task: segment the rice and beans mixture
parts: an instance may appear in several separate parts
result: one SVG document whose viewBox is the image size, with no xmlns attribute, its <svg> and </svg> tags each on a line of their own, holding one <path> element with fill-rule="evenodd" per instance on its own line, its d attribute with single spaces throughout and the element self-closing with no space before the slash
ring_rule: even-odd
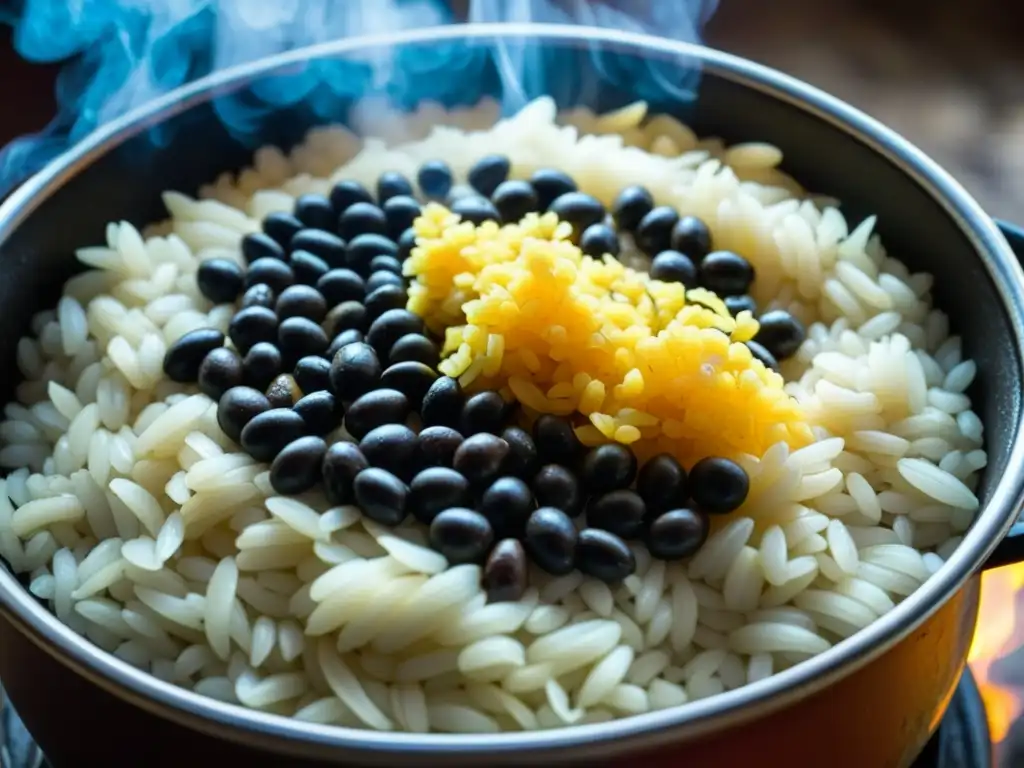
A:
<svg viewBox="0 0 1024 768">
<path fill-rule="evenodd" d="M 812 197 L 778 169 L 782 153 L 763 143 L 727 147 L 639 104 L 600 117 L 581 110 L 557 115 L 552 100 L 541 99 L 501 122 L 492 104 L 446 114 L 428 106 L 401 119 L 404 140 L 365 139 L 338 127 L 316 129 L 289 156 L 269 146 L 239 175 L 226 174 L 193 198 L 167 191 L 169 219 L 141 233 L 125 221 L 107 226 L 107 243 L 77 252 L 87 270 L 68 281 L 57 308 L 37 314 L 17 350 L 23 381 L 0 426 L 0 554 L 62 621 L 131 665 L 207 696 L 308 721 L 383 730 L 473 732 L 560 727 L 677 706 L 762 679 L 826 650 L 889 611 L 944 563 L 979 508 L 974 490 L 986 461 L 980 421 L 965 393 L 977 371 L 931 298 L 932 278 L 887 255 L 869 218 L 851 230 L 833 202 Z"/>
</svg>

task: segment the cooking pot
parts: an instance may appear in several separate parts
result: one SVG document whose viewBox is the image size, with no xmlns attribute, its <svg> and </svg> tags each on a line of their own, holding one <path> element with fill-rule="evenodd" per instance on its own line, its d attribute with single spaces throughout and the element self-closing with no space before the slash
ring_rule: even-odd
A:
<svg viewBox="0 0 1024 768">
<path fill-rule="evenodd" d="M 674 113 L 704 135 L 771 142 L 785 151 L 785 169 L 811 189 L 842 199 L 849 220 L 877 212 L 885 245 L 913 268 L 934 273 L 936 303 L 947 311 L 981 373 L 971 393 L 985 425 L 989 463 L 980 490 L 983 507 L 961 546 L 938 573 L 888 615 L 831 650 L 766 680 L 678 708 L 591 726 L 542 732 L 476 736 L 393 734 L 312 725 L 217 702 L 157 680 L 101 651 L 57 621 L 5 568 L 0 568 L 0 675 L 12 701 L 54 765 L 312 765 L 471 766 L 598 764 L 628 759 L 651 765 L 903 766 L 910 763 L 936 728 L 964 667 L 976 620 L 980 570 L 1019 559 L 1024 551 L 1018 518 L 1024 494 L 1024 442 L 1021 438 L 1024 331 L 1024 275 L 999 227 L 941 168 L 900 137 L 844 103 L 776 71 L 717 51 L 621 32 L 552 26 L 455 26 L 338 42 L 246 65 L 198 81 L 105 126 L 21 187 L 0 208 L 0 346 L 5 400 L 14 391 L 15 345 L 33 313 L 55 303 L 59 286 L 75 269 L 74 248 L 103 241 L 106 221 L 125 219 L 140 225 L 163 217 L 161 190 L 192 191 L 222 172 L 242 168 L 256 142 L 292 146 L 314 124 L 348 119 L 350 105 L 373 84 L 403 106 L 427 97 L 457 107 L 490 95 L 511 102 L 548 93 L 564 108 L 581 105 L 604 111 L 644 97 L 654 113 Z M 228 125 L 222 120 L 315 72 L 334 72 L 330 99 L 292 98 Z M 518 84 L 508 78 L 510 62 L 530 62 Z M 1024 233 L 1006 228 L 1023 253 Z M 366 63 L 378 64 L 373 80 Z"/>
</svg>

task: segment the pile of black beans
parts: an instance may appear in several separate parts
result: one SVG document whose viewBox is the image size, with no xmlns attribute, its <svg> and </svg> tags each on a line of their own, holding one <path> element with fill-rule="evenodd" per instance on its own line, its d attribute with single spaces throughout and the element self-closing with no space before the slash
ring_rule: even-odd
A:
<svg viewBox="0 0 1024 768">
<path fill-rule="evenodd" d="M 456 380 L 438 374 L 439 348 L 419 317 L 407 310 L 402 265 L 414 246 L 413 222 L 421 210 L 408 180 L 395 172 L 380 175 L 375 195 L 358 183 L 342 180 L 327 195 L 300 196 L 293 211 L 266 216 L 260 232 L 244 236 L 240 246 L 247 268 L 227 259 L 207 259 L 196 274 L 200 291 L 214 303 L 238 303 L 226 336 L 214 328 L 188 332 L 168 349 L 163 370 L 174 381 L 193 384 L 218 403 L 218 422 L 226 434 L 257 460 L 270 463 L 270 482 L 276 493 L 296 495 L 321 485 L 331 504 L 356 504 L 373 521 L 394 527 L 410 516 L 429 526 L 429 543 L 452 563 L 480 562 L 490 600 L 516 600 L 526 588 L 528 561 L 555 576 L 578 570 L 606 582 L 619 582 L 636 569 L 629 541 L 643 541 L 654 558 L 673 560 L 692 556 L 708 537 L 709 515 L 731 513 L 745 500 L 750 483 L 742 467 L 725 458 L 705 458 L 687 471 L 667 453 L 640 466 L 630 448 L 613 443 L 585 450 L 567 419 L 542 415 L 529 432 L 516 425 L 516 410 L 493 391 L 465 395 Z M 618 229 L 631 232 L 643 248 L 660 245 L 655 235 L 671 217 L 666 248 L 659 249 L 655 262 L 671 248 L 694 255 L 697 267 L 714 262 L 707 227 L 697 219 L 667 215 L 638 187 L 624 190 L 609 217 L 599 200 L 579 192 L 571 178 L 557 170 L 538 170 L 529 181 L 510 180 L 508 159 L 497 155 L 481 159 L 468 173 L 472 191 L 454 189 L 450 169 L 438 161 L 423 164 L 416 179 L 425 196 L 442 200 L 470 221 L 516 221 L 530 211 L 551 210 L 573 225 L 574 239 L 592 254 L 619 253 Z M 726 265 L 707 272 L 724 282 L 740 257 L 719 251 Z M 794 340 L 778 330 L 764 346 L 777 351 Z M 342 425 L 355 442 L 326 443 L 325 438 Z M 746 299 L 748 281 L 723 295 Z"/>
</svg>

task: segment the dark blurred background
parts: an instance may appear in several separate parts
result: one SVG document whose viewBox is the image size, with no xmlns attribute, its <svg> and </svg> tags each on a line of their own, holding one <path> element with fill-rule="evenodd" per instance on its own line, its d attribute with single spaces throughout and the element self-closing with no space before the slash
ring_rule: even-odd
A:
<svg viewBox="0 0 1024 768">
<path fill-rule="evenodd" d="M 1007 0 L 831 0 L 821 3 L 793 0 L 720 0 L 719 9 L 706 30 L 708 44 L 772 65 L 833 92 L 897 129 L 940 161 L 997 216 L 1024 221 L 1024 47 L 1021 42 L 1024 25 Z M 44 126 L 53 111 L 52 81 L 57 67 L 32 65 L 18 59 L 11 49 L 9 31 L 6 27 L 0 32 L 0 142 Z M 452 0 L 457 12 L 466 0 Z"/>
</svg>

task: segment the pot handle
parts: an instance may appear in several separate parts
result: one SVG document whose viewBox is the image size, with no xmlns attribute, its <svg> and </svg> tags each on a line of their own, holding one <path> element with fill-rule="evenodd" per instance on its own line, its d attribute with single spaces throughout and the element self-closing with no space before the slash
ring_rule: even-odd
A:
<svg viewBox="0 0 1024 768">
<path fill-rule="evenodd" d="M 982 567 L 984 571 L 1024 561 L 1024 516 L 1012 526 L 1004 539 L 998 544 L 996 549 Z M 1024 228 L 1001 220 L 996 220 L 999 228 L 1020 261 L 1024 264 Z"/>
</svg>

